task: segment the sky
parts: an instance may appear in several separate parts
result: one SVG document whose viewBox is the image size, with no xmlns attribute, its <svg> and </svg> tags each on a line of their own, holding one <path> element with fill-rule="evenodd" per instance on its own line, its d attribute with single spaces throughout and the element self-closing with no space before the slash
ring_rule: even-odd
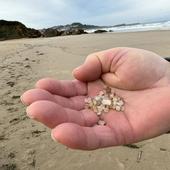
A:
<svg viewBox="0 0 170 170">
<path fill-rule="evenodd" d="M 29 0 L 0 0 L 0 19 L 11 20 L 19 21 L 23 23 L 28 27 L 37 28 L 37 29 L 50 27 L 58 25 L 69 24 L 75 22 L 80 22 L 86 24 L 90 24 L 103 26 L 114 25 L 124 23 L 130 23 L 141 22 L 139 23 L 148 22 L 154 22 L 159 21 L 170 20 L 170 0 L 90 0 Z"/>
</svg>

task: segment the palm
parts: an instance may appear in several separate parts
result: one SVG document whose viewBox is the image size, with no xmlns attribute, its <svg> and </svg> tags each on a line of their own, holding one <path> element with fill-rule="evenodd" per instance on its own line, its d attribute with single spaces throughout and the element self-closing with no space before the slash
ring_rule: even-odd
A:
<svg viewBox="0 0 170 170">
<path fill-rule="evenodd" d="M 62 143 L 72 148 L 89 149 L 94 149 L 102 147 L 125 144 L 135 142 L 162 134 L 169 130 L 170 117 L 168 113 L 170 109 L 169 103 L 170 99 L 169 91 L 170 91 L 166 62 L 151 53 L 141 56 L 142 53 L 139 49 L 139 57 L 135 50 L 121 50 L 122 55 L 118 54 L 119 58 L 118 66 L 114 65 L 115 67 L 110 66 L 109 70 L 105 71 L 106 64 L 103 63 L 102 74 L 98 75 L 99 70 L 95 73 L 95 68 L 88 68 L 84 70 L 92 69 L 94 74 L 91 74 L 84 72 L 84 77 L 77 71 L 74 73 L 76 78 L 81 79 L 85 78 L 88 83 L 80 82 L 76 80 L 72 81 L 57 81 L 49 79 L 41 80 L 37 83 L 38 89 L 31 90 L 25 93 L 22 98 L 23 102 L 30 106 L 28 107 L 27 111 L 32 117 L 53 129 L 53 136 Z M 106 84 L 112 86 L 116 93 L 125 99 L 125 108 L 124 112 L 117 112 L 112 110 L 102 116 L 107 124 L 106 126 L 97 126 L 98 117 L 92 111 L 84 109 L 84 100 L 85 96 L 92 96 L 97 94 Z M 106 62 L 100 57 L 101 62 Z M 135 53 L 137 57 L 133 57 Z M 159 64 L 163 64 L 162 68 Z M 140 62 L 143 61 L 144 65 Z"/>
<path fill-rule="evenodd" d="M 115 88 L 113 88 L 115 92 L 119 95 L 125 99 L 126 105 L 124 112 L 117 112 L 113 110 L 103 116 L 103 119 L 106 121 L 107 125 L 119 134 L 123 134 L 119 138 L 117 135 L 117 141 L 123 144 L 131 142 L 138 141 L 159 135 L 169 130 L 170 126 L 169 127 L 170 118 L 169 114 L 170 106 L 169 107 L 170 96 L 169 92 L 170 90 L 170 86 L 164 86 L 166 87 L 161 87 L 149 88 L 142 90 L 131 91 L 127 90 L 122 90 Z M 94 82 L 88 83 L 88 96 L 92 96 L 96 95 L 99 91 L 103 89 L 104 85 L 103 81 L 99 80 Z"/>
</svg>

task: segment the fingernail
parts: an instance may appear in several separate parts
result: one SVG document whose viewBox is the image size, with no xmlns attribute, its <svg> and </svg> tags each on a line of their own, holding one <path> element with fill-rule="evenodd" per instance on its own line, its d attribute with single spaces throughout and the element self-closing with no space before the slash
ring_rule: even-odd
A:
<svg viewBox="0 0 170 170">
<path fill-rule="evenodd" d="M 34 117 L 31 113 L 30 115 L 29 107 L 27 107 L 26 110 L 27 116 L 32 119 L 35 119 L 35 115 Z"/>
<path fill-rule="evenodd" d="M 55 130 L 53 129 L 51 132 L 51 138 L 56 142 L 61 143 L 59 139 L 57 139 L 54 135 L 55 131 L 54 133 Z"/>
<path fill-rule="evenodd" d="M 82 66 L 79 66 L 74 69 L 77 70 Z"/>
<path fill-rule="evenodd" d="M 24 106 L 29 106 L 24 102 L 23 98 L 23 94 L 21 97 L 20 95 L 20 99 L 22 103 Z"/>
<path fill-rule="evenodd" d="M 57 140 L 54 136 L 52 132 L 51 134 L 51 138 L 56 142 L 57 142 Z"/>
<path fill-rule="evenodd" d="M 72 74 L 75 75 L 77 71 L 82 67 L 80 66 L 76 68 L 72 71 Z"/>
<path fill-rule="evenodd" d="M 81 65 L 77 67 L 73 70 L 75 71 L 79 70 L 82 66 L 83 65 Z"/>
<path fill-rule="evenodd" d="M 25 105 L 24 101 L 23 100 L 23 95 L 21 95 L 20 98 L 21 102 Z"/>
</svg>

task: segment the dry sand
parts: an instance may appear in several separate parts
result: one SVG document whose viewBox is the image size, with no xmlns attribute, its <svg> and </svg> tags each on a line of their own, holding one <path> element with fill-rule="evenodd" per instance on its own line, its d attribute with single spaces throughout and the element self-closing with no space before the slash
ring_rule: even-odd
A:
<svg viewBox="0 0 170 170">
<path fill-rule="evenodd" d="M 170 170 L 170 135 L 166 134 L 159 137 L 136 144 L 136 148 L 122 146 L 120 147 L 113 147 L 92 151 L 80 151 L 69 149 L 62 145 L 53 141 L 50 136 L 50 130 L 38 123 L 27 118 L 25 114 L 25 108 L 21 103 L 19 97 L 25 90 L 32 88 L 37 80 L 43 77 L 53 77 L 59 79 L 72 79 L 71 73 L 72 69 L 82 63 L 89 53 L 118 46 L 125 46 L 141 48 L 151 50 L 163 56 L 170 56 L 170 31 L 155 31 L 151 32 L 125 33 L 117 33 L 97 34 L 48 38 L 15 40 L 0 42 L 0 129 L 0 170 L 30 170 L 34 169 L 39 170 L 119 170 Z M 140 154 L 141 158 L 137 160 Z"/>
</svg>

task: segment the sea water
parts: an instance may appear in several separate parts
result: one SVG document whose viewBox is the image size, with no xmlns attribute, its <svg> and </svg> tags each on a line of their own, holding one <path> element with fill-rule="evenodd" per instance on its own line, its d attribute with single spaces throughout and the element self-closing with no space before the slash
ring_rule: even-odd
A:
<svg viewBox="0 0 170 170">
<path fill-rule="evenodd" d="M 101 30 L 105 30 L 109 32 L 109 31 L 112 32 L 130 32 L 143 31 L 158 30 L 170 30 L 170 21 L 165 21 L 163 22 L 146 23 L 132 24 L 127 25 L 123 26 L 119 26 L 107 27 L 98 28 Z M 88 29 L 90 30 L 85 30 L 86 32 L 91 33 L 95 31 L 96 30 L 98 29 Z"/>
</svg>

